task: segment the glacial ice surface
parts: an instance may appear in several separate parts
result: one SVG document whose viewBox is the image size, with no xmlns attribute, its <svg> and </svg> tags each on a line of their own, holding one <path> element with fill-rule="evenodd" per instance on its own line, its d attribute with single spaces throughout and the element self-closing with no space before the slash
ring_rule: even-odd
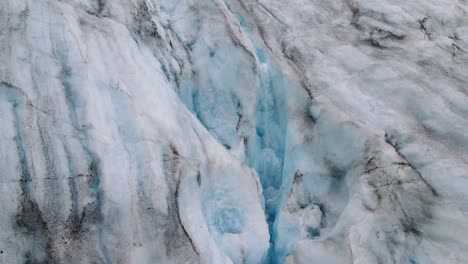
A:
<svg viewBox="0 0 468 264">
<path fill-rule="evenodd" d="M 317 0 L 199 0 L 5 0 L 0 5 L 0 213 L 0 263 L 347 263 L 468 263 L 468 91 L 468 6 L 466 1 L 432 0 Z"/>
</svg>

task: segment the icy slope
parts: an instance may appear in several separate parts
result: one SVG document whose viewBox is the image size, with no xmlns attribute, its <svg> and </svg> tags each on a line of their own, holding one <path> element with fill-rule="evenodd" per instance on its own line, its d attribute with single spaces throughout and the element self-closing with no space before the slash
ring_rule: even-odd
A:
<svg viewBox="0 0 468 264">
<path fill-rule="evenodd" d="M 323 262 L 390 263 L 466 263 L 465 236 L 467 201 L 464 191 L 467 187 L 466 145 L 468 141 L 467 104 L 467 8 L 465 3 L 416 1 L 411 2 L 335 1 L 214 1 L 199 3 L 182 1 L 168 4 L 162 2 L 160 11 L 167 20 L 166 36 L 175 48 L 171 49 L 180 67 L 172 68 L 168 62 L 169 78 L 176 84 L 180 96 L 208 129 L 235 155 L 257 170 L 263 186 L 271 237 L 271 246 L 268 261 L 282 263 L 289 254 L 288 261 L 295 263 Z"/>
<path fill-rule="evenodd" d="M 160 263 L 259 263 L 267 252 L 269 236 L 262 207 L 260 189 L 255 172 L 232 157 L 217 143 L 184 106 L 170 87 L 149 49 L 135 41 L 130 30 L 120 22 L 90 14 L 81 4 L 35 1 L 28 3 L 10 1 L 2 4 L 2 27 L 1 112 L 1 214 L 0 263 Z"/>
<path fill-rule="evenodd" d="M 3 262 L 140 263 L 467 263 L 468 183 L 468 27 L 467 4 L 463 1 L 348 1 L 184 0 L 12 1 L 1 2 L 1 98 L 1 201 L 5 201 L 1 216 L 0 258 Z"/>
</svg>

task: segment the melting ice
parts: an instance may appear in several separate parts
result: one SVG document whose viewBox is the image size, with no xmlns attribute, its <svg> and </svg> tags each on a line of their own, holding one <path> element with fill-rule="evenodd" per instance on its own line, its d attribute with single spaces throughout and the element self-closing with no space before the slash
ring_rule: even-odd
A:
<svg viewBox="0 0 468 264">
<path fill-rule="evenodd" d="M 468 212 L 468 89 L 468 4 L 451 1 L 377 1 L 368 0 L 344 1 L 208 0 L 204 1 L 140 0 L 30 1 L 4 0 L 0 5 L 0 187 L 0 263 L 290 263 L 467 263 Z"/>
</svg>

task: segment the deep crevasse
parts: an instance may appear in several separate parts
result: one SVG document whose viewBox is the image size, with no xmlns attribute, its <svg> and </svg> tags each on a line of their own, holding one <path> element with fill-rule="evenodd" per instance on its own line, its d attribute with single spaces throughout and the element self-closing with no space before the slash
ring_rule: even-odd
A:
<svg viewBox="0 0 468 264">
<path fill-rule="evenodd" d="M 6 263 L 40 262 L 160 263 L 462 263 L 466 262 L 466 201 L 467 91 L 467 25 L 465 3 L 441 2 L 369 1 L 220 1 L 89 1 L 8 1 L 1 4 L 2 24 L 0 90 L 2 192 L 0 200 L 7 201 L 1 215 L 0 260 Z"/>
<path fill-rule="evenodd" d="M 193 104 L 192 110 L 226 148 L 231 150 L 238 157 L 257 171 L 262 185 L 265 211 L 270 228 L 270 245 L 269 254 L 264 261 L 269 263 L 275 261 L 275 238 L 273 226 L 278 208 L 281 203 L 280 195 L 283 178 L 283 161 L 285 153 L 287 106 L 286 97 L 288 82 L 275 64 L 269 52 L 265 51 L 264 44 L 255 36 L 252 21 L 248 21 L 242 16 L 233 12 L 226 2 L 214 2 L 213 7 L 226 12 L 225 18 L 232 31 L 238 31 L 233 43 L 223 44 L 223 48 L 214 48 L 214 52 L 210 50 L 210 65 L 201 71 L 206 71 L 194 77 L 194 82 L 189 84 L 193 94 L 185 103 L 189 106 Z M 206 54 L 210 48 L 206 42 L 210 42 L 202 35 L 189 43 L 194 55 L 189 58 L 195 66 L 198 60 L 205 60 Z M 246 73 L 247 83 L 246 87 L 239 87 L 236 68 L 246 67 L 253 72 Z M 221 98 L 235 92 L 241 90 L 230 106 L 219 102 Z M 245 112 L 243 106 L 250 104 L 244 98 L 250 96 L 257 99 L 249 102 L 256 106 L 252 116 Z M 243 42 L 243 50 L 235 56 L 227 53 L 236 51 L 236 41 Z M 233 125 L 235 124 L 235 135 L 230 138 L 225 137 L 229 134 L 229 129 L 234 130 Z M 198 87 L 212 87 L 205 93 L 199 91 L 204 89 Z M 202 53 L 201 58 L 197 57 L 198 52 Z M 245 58 L 245 60 L 239 60 L 239 56 Z M 225 120 L 234 120 L 229 123 Z M 289 85 L 294 85 L 292 80 Z M 185 92 L 181 92 L 182 98 Z"/>
</svg>

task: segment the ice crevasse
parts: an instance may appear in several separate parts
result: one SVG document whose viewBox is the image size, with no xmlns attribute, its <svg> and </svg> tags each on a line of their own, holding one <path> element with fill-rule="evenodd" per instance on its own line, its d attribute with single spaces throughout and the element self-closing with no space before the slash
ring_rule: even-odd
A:
<svg viewBox="0 0 468 264">
<path fill-rule="evenodd" d="M 0 4 L 0 258 L 0 263 L 310 263 L 468 263 L 468 225 L 468 4 L 463 1 L 289 0 L 177 0 L 3 0 Z"/>
</svg>

